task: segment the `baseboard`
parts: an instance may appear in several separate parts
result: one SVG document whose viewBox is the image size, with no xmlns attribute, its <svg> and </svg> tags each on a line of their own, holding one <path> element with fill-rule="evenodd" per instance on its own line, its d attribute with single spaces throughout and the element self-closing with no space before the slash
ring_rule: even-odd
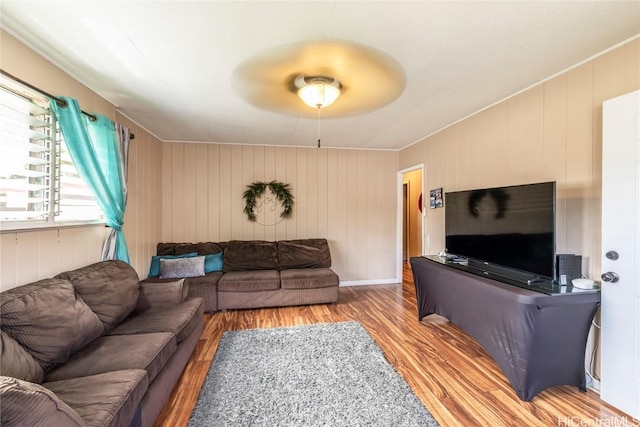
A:
<svg viewBox="0 0 640 427">
<path fill-rule="evenodd" d="M 590 383 L 587 384 L 587 388 L 599 394 L 600 394 L 600 381 L 595 379 L 592 379 Z"/>
<path fill-rule="evenodd" d="M 375 280 L 366 280 L 344 281 L 340 281 L 340 286 L 348 287 L 349 286 L 359 286 L 370 285 L 393 284 L 401 284 L 402 282 L 397 279 L 377 279 Z"/>
</svg>

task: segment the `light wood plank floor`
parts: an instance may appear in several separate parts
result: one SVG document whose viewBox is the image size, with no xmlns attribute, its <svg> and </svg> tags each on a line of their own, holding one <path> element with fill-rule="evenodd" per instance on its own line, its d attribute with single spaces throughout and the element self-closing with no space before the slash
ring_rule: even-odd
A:
<svg viewBox="0 0 640 427">
<path fill-rule="evenodd" d="M 442 426 L 563 426 L 613 426 L 640 425 L 627 416 L 600 400 L 598 394 L 591 391 L 583 393 L 570 386 L 554 387 L 542 392 L 530 402 L 522 402 L 511 388 L 505 376 L 483 348 L 456 326 L 445 321 L 418 321 L 414 286 L 409 266 L 405 265 L 403 284 L 341 287 L 338 304 L 220 312 L 205 315 L 205 329 L 185 371 L 155 425 L 170 427 L 186 425 L 222 335 L 224 331 L 356 320 L 361 322 L 383 350 L 389 361 L 404 378 L 428 409 Z"/>
</svg>

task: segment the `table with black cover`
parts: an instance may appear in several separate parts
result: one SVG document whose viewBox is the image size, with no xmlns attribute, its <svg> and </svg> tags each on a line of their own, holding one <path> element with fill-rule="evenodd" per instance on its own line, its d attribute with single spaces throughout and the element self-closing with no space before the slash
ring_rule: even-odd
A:
<svg viewBox="0 0 640 427">
<path fill-rule="evenodd" d="M 585 291 L 569 286 L 562 287 L 548 283 L 538 283 L 531 286 L 507 280 L 467 266 L 444 260 L 437 256 L 411 257 L 417 300 L 419 320 L 434 313 L 445 317 L 462 329 L 482 345 L 503 371 L 521 400 L 529 401 L 541 391 L 556 385 L 573 385 L 586 392 L 585 365 L 585 349 L 591 323 L 600 302 L 600 294 L 598 290 Z"/>
</svg>

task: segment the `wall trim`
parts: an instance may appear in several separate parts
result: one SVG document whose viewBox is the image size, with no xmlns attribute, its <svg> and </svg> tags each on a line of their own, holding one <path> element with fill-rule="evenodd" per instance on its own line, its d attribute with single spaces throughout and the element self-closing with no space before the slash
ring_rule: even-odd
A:
<svg viewBox="0 0 640 427">
<path fill-rule="evenodd" d="M 400 285 L 402 284 L 401 280 L 400 282 L 396 279 L 391 278 L 389 279 L 361 280 L 345 281 L 340 281 L 339 287 L 361 286 L 372 285 L 380 285 L 393 284 Z"/>
<path fill-rule="evenodd" d="M 236 142 L 212 141 L 194 141 L 172 140 L 160 140 L 161 142 L 171 144 L 204 144 L 219 145 L 242 146 L 274 147 L 291 148 L 301 148 L 318 150 L 315 145 L 303 145 L 305 146 L 286 144 L 259 144 Z M 326 149 L 372 151 L 395 152 L 400 152 L 402 149 L 390 148 L 379 148 L 357 147 L 345 147 L 327 146 L 323 145 L 322 148 Z"/>
</svg>

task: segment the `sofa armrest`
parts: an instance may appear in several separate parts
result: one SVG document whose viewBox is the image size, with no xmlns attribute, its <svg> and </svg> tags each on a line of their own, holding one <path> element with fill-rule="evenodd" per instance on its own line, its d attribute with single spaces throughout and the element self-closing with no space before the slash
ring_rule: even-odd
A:
<svg viewBox="0 0 640 427">
<path fill-rule="evenodd" d="M 19 426 L 34 426 L 43 424 L 68 427 L 82 427 L 86 425 L 84 421 L 75 410 L 42 385 L 20 380 L 12 377 L 0 376 L 0 399 L 2 403 L 2 425 Z"/>
<path fill-rule="evenodd" d="M 136 309 L 139 311 L 157 307 L 176 305 L 183 301 L 187 298 L 189 286 L 185 279 L 168 282 L 140 282 L 140 293 Z"/>
</svg>

